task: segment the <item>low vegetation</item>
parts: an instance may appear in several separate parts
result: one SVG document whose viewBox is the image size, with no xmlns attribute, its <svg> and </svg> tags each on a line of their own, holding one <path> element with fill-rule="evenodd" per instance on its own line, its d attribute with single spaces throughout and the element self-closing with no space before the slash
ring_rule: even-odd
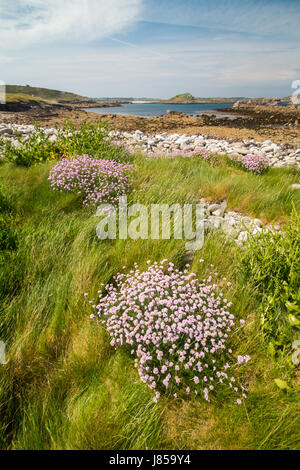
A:
<svg viewBox="0 0 300 470">
<path fill-rule="evenodd" d="M 38 97 L 34 97 L 24 93 L 6 93 L 6 103 L 19 102 L 25 102 L 23 103 L 31 102 L 35 102 L 39 103 L 43 101 L 42 99 Z"/>
<path fill-rule="evenodd" d="M 300 217 L 294 209 L 289 224 L 284 225 L 283 231 L 279 233 L 263 232 L 257 236 L 249 237 L 245 252 L 242 257 L 241 270 L 244 281 L 250 283 L 253 291 L 260 301 L 260 319 L 261 329 L 264 339 L 267 343 L 270 354 L 278 359 L 285 360 L 287 355 L 290 364 L 293 342 L 299 338 L 300 322 Z"/>
<path fill-rule="evenodd" d="M 22 135 L 16 136 L 17 146 L 9 141 L 0 141 L 0 148 L 3 152 L 6 159 L 18 166 L 31 166 L 46 161 L 51 161 L 76 155 L 82 155 L 86 154 L 91 155 L 95 158 L 104 158 L 109 159 L 122 158 L 126 160 L 126 154 L 122 155 L 114 146 L 110 145 L 106 125 L 100 121 L 95 126 L 91 124 L 84 122 L 79 131 L 75 129 L 74 125 L 70 122 L 66 121 L 64 128 L 57 131 L 57 138 L 53 139 L 47 134 L 45 130 L 36 125 L 34 133 L 29 135 L 25 141 Z"/>
<path fill-rule="evenodd" d="M 0 442 L 4 449 L 298 449 L 297 386 L 296 366 L 291 362 L 291 341 L 296 337 L 299 263 L 299 218 L 295 213 L 299 208 L 299 197 L 290 187 L 299 178 L 296 170 L 271 168 L 262 174 L 247 172 L 222 160 L 216 166 L 200 158 L 148 159 L 138 154 L 132 156 L 108 142 L 106 132 L 100 127 L 77 134 L 71 130 L 52 158 L 49 150 L 37 158 L 29 146 L 22 149 L 16 158 L 7 156 L 6 162 L 0 166 L 1 185 L 0 198 L 1 217 L 0 224 L 0 339 L 7 344 L 7 363 L 0 365 Z M 127 200 L 144 204 L 198 203 L 202 196 L 216 202 L 227 198 L 229 208 L 274 223 L 281 223 L 286 237 L 275 235 L 269 239 L 264 235 L 241 246 L 218 230 L 206 235 L 203 249 L 197 252 L 188 267 L 184 240 L 99 240 L 96 235 L 97 219 L 94 208 L 82 206 L 83 195 L 70 191 L 53 191 L 49 177 L 56 165 L 83 154 L 102 159 L 134 164 L 134 181 Z M 217 334 L 225 334 L 226 351 L 216 350 L 216 357 L 201 344 L 191 350 L 186 336 L 171 337 L 178 348 L 173 366 L 163 339 L 167 329 L 162 321 L 171 328 L 178 319 L 169 304 L 165 310 L 158 307 L 158 327 L 159 349 L 154 351 L 156 340 L 149 344 L 142 322 L 144 317 L 153 325 L 153 310 L 147 297 L 160 283 L 165 295 L 161 297 L 156 288 L 154 299 L 167 299 L 170 293 L 165 283 L 172 278 L 173 292 L 180 308 L 191 307 L 189 316 L 181 319 L 181 328 L 202 326 L 213 334 L 213 325 L 208 320 L 212 307 L 224 314 L 225 325 L 217 328 Z M 226 363 L 230 366 L 229 386 L 218 381 Z M 178 361 L 182 367 L 166 381 L 165 367 L 174 368 Z M 191 359 L 202 352 L 206 353 L 204 364 L 194 364 Z M 119 329 L 112 316 L 117 311 L 124 330 Z M 128 307 L 138 309 L 137 318 L 129 314 Z M 132 330 L 126 320 L 137 328 L 137 334 L 131 336 Z M 219 387 L 209 388 L 212 376 Z M 130 343 L 125 347 L 116 347 L 123 341 Z M 161 363 L 161 352 L 168 362 Z M 184 370 L 184 364 L 191 362 L 191 367 Z M 149 364 L 142 361 L 146 353 Z M 178 360 L 188 350 L 183 361 Z M 202 283 L 208 279 L 208 288 Z"/>
<path fill-rule="evenodd" d="M 26 95 L 30 97 L 30 99 L 34 97 L 35 98 L 53 102 L 76 101 L 85 100 L 90 99 L 73 93 L 56 90 L 46 88 L 34 87 L 27 85 L 28 86 L 14 85 L 6 85 L 6 90 L 7 94 L 14 95 L 20 95 L 18 94 Z"/>
</svg>

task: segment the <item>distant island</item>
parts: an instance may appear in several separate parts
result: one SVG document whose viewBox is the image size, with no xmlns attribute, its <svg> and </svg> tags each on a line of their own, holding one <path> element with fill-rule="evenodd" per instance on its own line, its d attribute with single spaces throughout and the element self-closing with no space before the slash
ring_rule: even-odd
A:
<svg viewBox="0 0 300 470">
<path fill-rule="evenodd" d="M 98 101 L 107 102 L 124 102 L 138 104 L 156 104 L 160 103 L 169 104 L 203 104 L 210 103 L 214 104 L 229 103 L 234 103 L 238 100 L 246 99 L 244 97 L 240 97 L 224 98 L 220 97 L 214 98 L 199 98 L 195 97 L 190 93 L 186 92 L 186 93 L 179 94 L 171 98 L 167 99 L 150 98 L 146 97 L 139 98 L 131 97 L 108 97 L 94 98 Z"/>
<path fill-rule="evenodd" d="M 175 103 L 178 104 L 202 104 L 211 103 L 216 104 L 229 103 L 233 103 L 242 98 L 224 98 L 220 97 L 216 98 L 201 98 L 195 97 L 191 94 L 187 92 L 185 93 L 179 94 L 167 100 L 163 100 L 159 101 L 162 103 L 173 104 Z"/>
</svg>

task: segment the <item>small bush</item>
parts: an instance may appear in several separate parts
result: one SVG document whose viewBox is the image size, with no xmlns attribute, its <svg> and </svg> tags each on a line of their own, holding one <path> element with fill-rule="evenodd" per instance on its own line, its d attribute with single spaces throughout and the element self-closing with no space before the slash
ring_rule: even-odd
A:
<svg viewBox="0 0 300 470">
<path fill-rule="evenodd" d="M 96 125 L 90 124 L 92 123 L 83 122 L 79 131 L 77 131 L 71 122 L 67 121 L 62 131 L 59 131 L 59 136 L 58 141 L 60 146 L 63 151 L 62 155 L 67 155 L 71 156 L 76 155 L 89 155 L 95 158 L 121 159 L 124 155 L 118 149 L 111 147 L 106 123 L 99 120 Z"/>
<path fill-rule="evenodd" d="M 9 141 L 2 144 L 2 149 L 6 158 L 10 161 L 17 165 L 28 167 L 35 164 L 80 154 L 87 154 L 91 155 L 95 158 L 106 158 L 118 160 L 126 160 L 126 155 L 124 151 L 110 145 L 106 125 L 100 121 L 95 125 L 83 123 L 79 131 L 76 130 L 73 124 L 67 121 L 63 129 L 57 131 L 56 139 L 49 135 L 37 125 L 34 133 L 28 136 L 27 141 L 21 136 L 17 137 L 18 144 L 14 145 Z"/>
<path fill-rule="evenodd" d="M 223 383 L 238 395 L 237 404 L 241 403 L 240 393 L 246 399 L 245 393 L 236 386 L 235 379 L 228 370 L 230 366 L 227 359 L 232 352 L 227 345 L 229 335 L 234 326 L 234 317 L 229 310 L 231 305 L 222 295 L 217 293 L 211 277 L 201 283 L 195 278 L 195 274 L 177 270 L 172 263 L 167 264 L 167 260 L 163 260 L 160 264 L 156 262 L 144 272 L 140 272 L 137 266 L 128 274 L 119 274 L 114 279 L 114 284 L 106 286 L 104 295 L 100 295 L 99 302 L 93 305 L 97 315 L 91 314 L 92 319 L 99 317 L 106 327 L 111 337 L 111 345 L 115 347 L 125 347 L 135 357 L 135 361 L 141 380 L 155 392 L 154 401 L 158 399 L 161 392 L 167 391 L 176 397 L 180 394 L 199 394 L 209 401 L 214 390 Z M 247 362 L 249 356 L 238 358 L 238 364 Z"/>
<path fill-rule="evenodd" d="M 42 129 L 36 127 L 35 132 L 25 140 L 21 137 L 17 137 L 17 145 L 16 145 L 9 141 L 5 142 L 4 149 L 4 155 L 8 160 L 16 165 L 28 167 L 34 164 L 53 159 L 60 153 L 60 149 L 58 143 L 51 142 L 48 137 Z"/>
<path fill-rule="evenodd" d="M 283 358 L 291 349 L 291 342 L 299 336 L 300 320 L 300 217 L 294 209 L 290 220 L 284 227 L 283 231 L 279 233 L 273 233 L 269 231 L 262 231 L 260 235 L 250 236 L 241 263 L 242 279 L 250 283 L 261 302 L 261 328 L 265 339 L 269 345 L 269 351 L 274 356 Z"/>
<path fill-rule="evenodd" d="M 131 185 L 129 176 L 132 166 L 109 160 L 97 160 L 86 155 L 84 156 L 79 156 L 70 160 L 64 159 L 56 164 L 50 172 L 49 179 L 51 186 L 54 190 L 67 191 L 80 195 L 83 199 L 83 204 L 87 206 L 94 206 L 101 203 L 107 203 L 114 204 L 118 202 L 118 198 L 128 192 Z"/>
</svg>

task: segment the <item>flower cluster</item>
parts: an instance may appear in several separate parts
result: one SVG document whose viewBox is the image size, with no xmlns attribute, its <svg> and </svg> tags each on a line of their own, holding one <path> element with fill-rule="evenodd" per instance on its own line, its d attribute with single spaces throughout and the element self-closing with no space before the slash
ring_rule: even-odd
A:
<svg viewBox="0 0 300 470">
<path fill-rule="evenodd" d="M 270 165 L 270 164 L 267 158 L 262 155 L 248 154 L 246 155 L 233 155 L 232 154 L 231 159 L 239 164 L 245 169 L 252 172 L 259 174 L 267 170 Z"/>
<path fill-rule="evenodd" d="M 89 155 L 79 156 L 70 160 L 64 158 L 52 168 L 49 177 L 52 189 L 72 192 L 83 196 L 83 202 L 85 206 L 107 203 L 113 204 L 117 203 L 119 197 L 125 194 L 129 191 L 131 185 L 129 176 L 132 166 L 123 164 L 110 160 L 98 160 L 88 156 Z"/>
<path fill-rule="evenodd" d="M 250 356 L 246 355 L 244 356 L 238 355 L 237 359 L 237 363 L 239 364 L 243 364 L 247 363 L 250 359 Z"/>
<path fill-rule="evenodd" d="M 218 294 L 211 275 L 205 282 L 199 282 L 194 273 L 189 273 L 187 268 L 183 271 L 176 270 L 173 263 L 164 260 L 158 263 L 151 264 L 148 260 L 149 268 L 142 273 L 137 266 L 127 274 L 117 274 L 113 283 L 106 286 L 104 293 L 100 295 L 98 303 L 94 305 L 94 300 L 90 301 L 96 311 L 90 318 L 99 318 L 106 327 L 111 337 L 111 346 L 118 347 L 125 346 L 135 358 L 135 362 L 141 380 L 154 391 L 154 401 L 156 402 L 162 392 L 167 391 L 177 397 L 179 393 L 201 395 L 208 401 L 215 388 L 221 384 L 233 390 L 238 396 L 236 402 L 240 404 L 242 397 L 246 398 L 243 388 L 238 389 L 235 379 L 229 371 L 230 367 L 227 358 L 232 352 L 227 345 L 227 339 L 234 326 L 234 317 L 229 310 L 231 303 L 224 299 L 222 293 Z"/>
</svg>

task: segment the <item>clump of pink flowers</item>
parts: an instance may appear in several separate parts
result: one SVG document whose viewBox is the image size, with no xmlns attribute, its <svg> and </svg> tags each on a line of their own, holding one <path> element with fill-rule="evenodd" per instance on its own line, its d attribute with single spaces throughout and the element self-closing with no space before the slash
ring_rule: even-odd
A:
<svg viewBox="0 0 300 470">
<path fill-rule="evenodd" d="M 130 177 L 132 166 L 109 160 L 95 159 L 87 155 L 82 156 L 78 156 L 72 159 L 63 159 L 53 167 L 50 172 L 49 179 L 51 186 L 54 190 L 66 191 L 81 195 L 83 198 L 83 204 L 87 206 L 93 206 L 102 203 L 107 203 L 114 204 L 118 202 L 118 198 L 128 192 L 131 186 Z"/>
<path fill-rule="evenodd" d="M 264 156 L 262 155 L 249 154 L 245 155 L 234 155 L 230 157 L 231 159 L 241 165 L 243 168 L 247 170 L 255 173 L 260 174 L 268 169 L 270 165 L 269 160 Z"/>
<path fill-rule="evenodd" d="M 118 274 L 114 279 L 113 283 L 106 286 L 97 303 L 90 302 L 95 310 L 90 318 L 99 318 L 109 332 L 111 339 L 110 343 L 114 348 L 125 347 L 134 356 L 140 379 L 153 390 L 155 403 L 163 392 L 171 393 L 174 397 L 190 394 L 198 395 L 209 401 L 215 389 L 221 386 L 229 387 L 236 396 L 236 403 L 241 404 L 241 398 L 246 398 L 245 389 L 236 385 L 236 380 L 230 369 L 233 362 L 232 351 L 227 345 L 229 336 L 234 327 L 234 316 L 230 311 L 231 303 L 219 293 L 211 275 L 205 282 L 199 282 L 194 273 L 189 273 L 188 267 L 183 271 L 176 269 L 173 263 L 164 260 L 151 264 L 148 260 L 148 269 L 141 272 L 137 265 L 127 274 Z"/>
<path fill-rule="evenodd" d="M 250 359 L 250 356 L 248 355 L 243 356 L 239 355 L 238 355 L 237 359 L 237 363 L 239 364 L 243 364 L 247 363 Z"/>
</svg>

